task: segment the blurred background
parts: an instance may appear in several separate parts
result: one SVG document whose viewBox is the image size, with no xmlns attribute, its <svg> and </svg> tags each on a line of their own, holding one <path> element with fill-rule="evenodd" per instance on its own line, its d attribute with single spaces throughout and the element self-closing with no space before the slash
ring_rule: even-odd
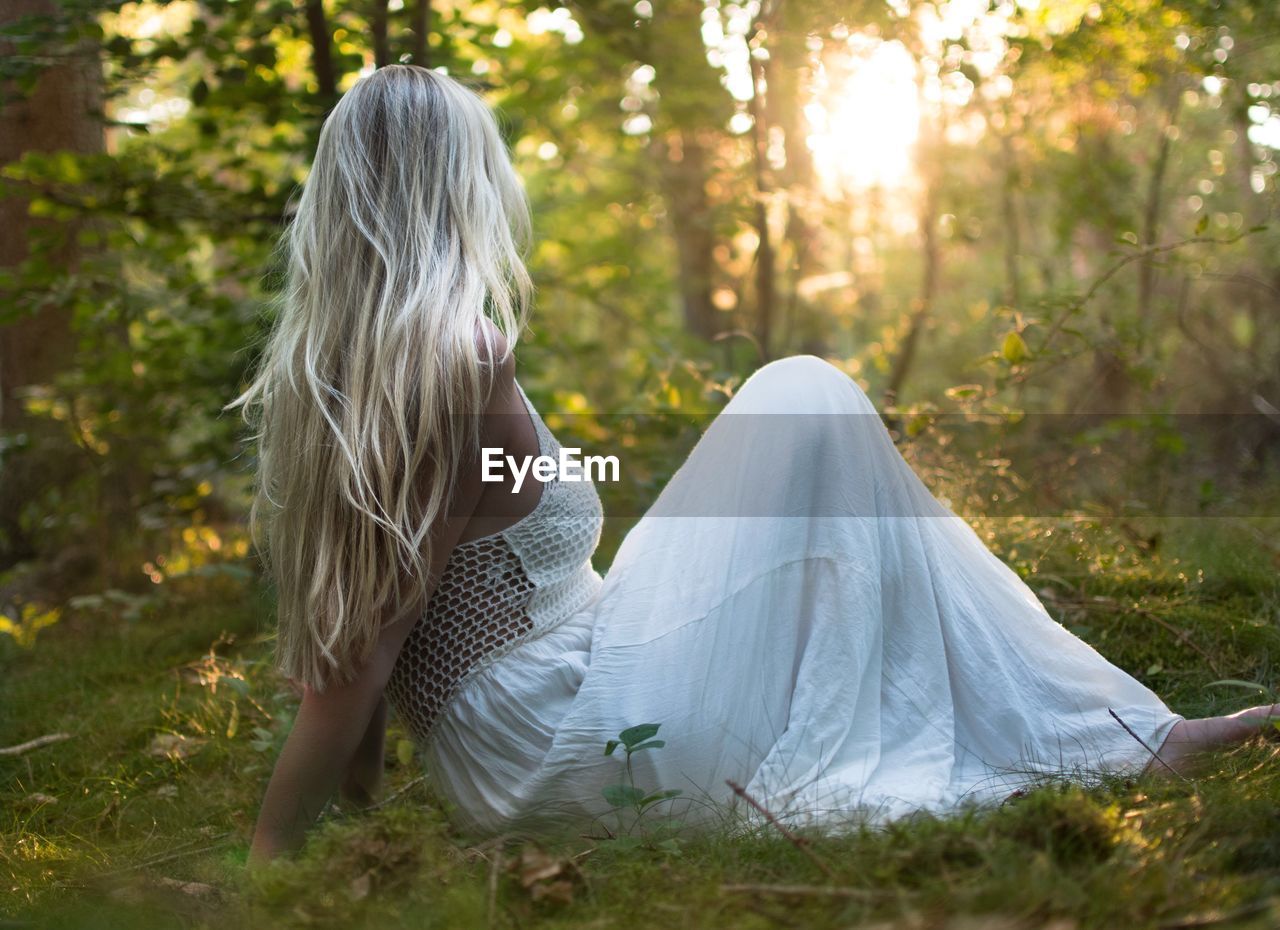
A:
<svg viewBox="0 0 1280 930">
<path fill-rule="evenodd" d="M 0 9 L 0 618 L 8 635 L 28 642 L 61 608 L 143 611 L 167 581 L 183 576 L 246 576 L 254 570 L 243 520 L 254 456 L 238 418 L 220 411 L 239 391 L 261 345 L 282 271 L 274 253 L 328 109 L 358 77 L 394 61 L 435 67 L 482 90 L 497 109 L 533 206 L 537 243 L 530 260 L 539 293 L 531 330 L 519 348 L 520 378 L 551 424 L 595 451 L 622 451 L 626 483 L 600 489 L 612 513 L 598 568 L 741 380 L 766 360 L 802 351 L 827 357 L 866 388 L 925 481 L 967 517 L 1068 515 L 1106 522 L 1122 549 L 1153 550 L 1160 534 L 1135 521 L 1146 515 L 1278 515 L 1276 465 L 1280 449 L 1280 228 L 1275 223 L 1280 125 L 1280 9 L 1271 3 L 1038 0 L 1027 2 L 800 0 L 588 0 L 563 6 L 489 0 L 183 0 L 151 3 L 9 0 Z"/>
</svg>

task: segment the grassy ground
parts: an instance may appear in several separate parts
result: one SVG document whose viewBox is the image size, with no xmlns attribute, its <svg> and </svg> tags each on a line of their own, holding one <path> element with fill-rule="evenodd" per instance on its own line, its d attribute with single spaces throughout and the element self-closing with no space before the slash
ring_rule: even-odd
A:
<svg viewBox="0 0 1280 930">
<path fill-rule="evenodd" d="M 771 830 L 737 840 L 714 836 L 663 845 L 582 839 L 548 848 L 530 843 L 470 845 L 453 831 L 393 729 L 387 759 L 391 800 L 372 813 L 328 816 L 303 855 L 251 877 L 242 868 L 257 802 L 289 723 L 292 695 L 269 667 L 268 608 L 256 584 L 234 571 L 168 580 L 151 604 L 112 598 L 82 602 L 26 646 L 0 635 L 0 747 L 59 732 L 70 738 L 0 760 L 0 926 L 135 927 L 189 926 L 642 927 L 1113 927 L 1276 926 L 1280 919 L 1280 765 L 1275 744 L 1261 741 L 1218 756 L 1194 782 L 1150 778 L 1089 788 L 1045 787 L 988 812 L 903 822 L 885 831 L 811 841 L 810 855 Z M 1042 595 L 1055 616 L 1190 717 L 1257 704 L 1280 682 L 1280 603 L 1276 524 L 1203 519 L 1128 526 L 1123 533 L 1067 522 L 1001 522 L 992 541 Z M 1256 682 L 1261 688 L 1211 683 L 1222 678 Z"/>
</svg>

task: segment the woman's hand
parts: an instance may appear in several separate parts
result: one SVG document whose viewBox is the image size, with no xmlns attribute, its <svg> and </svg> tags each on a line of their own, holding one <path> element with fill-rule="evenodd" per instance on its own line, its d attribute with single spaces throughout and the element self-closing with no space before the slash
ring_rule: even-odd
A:
<svg viewBox="0 0 1280 930">
<path fill-rule="evenodd" d="M 405 639 L 418 618 L 415 610 L 382 629 L 372 657 L 349 683 L 330 685 L 321 693 L 307 687 L 290 733 L 274 769 L 262 805 L 248 861 L 252 867 L 301 846 L 306 833 L 335 792 L 343 785 L 378 712 L 385 714 L 383 690 Z"/>
</svg>

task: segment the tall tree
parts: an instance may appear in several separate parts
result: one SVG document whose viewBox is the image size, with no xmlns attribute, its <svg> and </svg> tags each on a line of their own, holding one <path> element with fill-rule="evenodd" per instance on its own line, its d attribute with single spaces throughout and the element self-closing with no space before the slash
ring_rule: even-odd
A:
<svg viewBox="0 0 1280 930">
<path fill-rule="evenodd" d="M 86 39 L 71 45 L 37 76 L 29 93 L 23 93 L 18 81 L 10 81 L 0 92 L 0 165 L 14 162 L 29 152 L 99 153 L 104 149 L 101 65 L 96 45 Z M 0 431 L 15 432 L 28 425 L 20 398 L 22 389 L 49 381 L 72 360 L 74 349 L 70 307 L 49 299 L 37 312 L 11 318 L 0 309 Z M 19 523 L 19 511 L 40 480 L 40 465 L 11 451 L 0 470 L 0 566 L 30 553 L 31 540 L 24 538 Z M 30 257 L 29 243 L 39 231 L 50 231 L 51 222 L 29 214 L 30 200 L 18 189 L 0 200 L 0 269 L 13 269 Z M 59 11 L 55 0 L 9 0 L 0 6 L 0 28 L 25 19 L 32 23 L 55 20 Z M 81 253 L 73 227 L 62 234 L 42 258 L 46 262 L 72 272 Z M 0 42 L 0 57 L 19 54 L 13 43 Z M 9 297 L 0 296 L 0 306 L 14 305 Z"/>
</svg>

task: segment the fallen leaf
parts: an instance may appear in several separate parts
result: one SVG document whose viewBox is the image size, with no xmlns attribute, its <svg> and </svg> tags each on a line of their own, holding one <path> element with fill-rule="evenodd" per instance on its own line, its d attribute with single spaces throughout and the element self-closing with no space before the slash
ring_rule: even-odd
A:
<svg viewBox="0 0 1280 930">
<path fill-rule="evenodd" d="M 536 884 L 531 888 L 531 899 L 536 901 L 545 899 L 557 903 L 567 905 L 573 903 L 573 885 L 571 881 L 561 879 L 553 882 Z"/>
<path fill-rule="evenodd" d="M 518 872 L 521 883 L 525 888 L 529 888 L 537 882 L 556 877 L 561 874 L 565 866 L 564 862 L 535 847 L 525 847 L 521 852 L 520 856 L 513 864 L 514 869 Z"/>
<path fill-rule="evenodd" d="M 160 733 L 155 735 L 148 750 L 148 754 L 154 757 L 165 758 L 176 761 L 183 760 L 196 753 L 203 744 L 203 740 L 187 737 L 181 734 L 167 733 Z"/>
</svg>

